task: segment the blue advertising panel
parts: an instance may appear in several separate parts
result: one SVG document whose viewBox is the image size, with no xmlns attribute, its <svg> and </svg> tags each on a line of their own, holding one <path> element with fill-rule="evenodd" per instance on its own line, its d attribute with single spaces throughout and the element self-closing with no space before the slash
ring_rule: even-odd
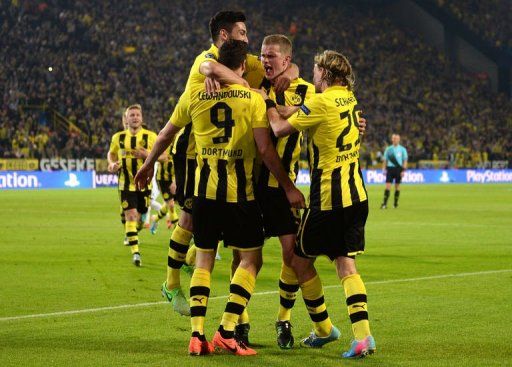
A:
<svg viewBox="0 0 512 367">
<path fill-rule="evenodd" d="M 37 189 L 60 188 L 67 188 L 71 189 L 78 188 L 94 188 L 94 171 L 55 171 L 51 172 L 33 171 L 4 171 L 0 173 L 0 189 Z"/>
<path fill-rule="evenodd" d="M 117 174 L 107 173 L 101 173 L 95 172 L 94 178 L 95 182 L 95 187 L 99 188 L 100 187 L 118 187 L 118 176 Z"/>
<path fill-rule="evenodd" d="M 512 183 L 512 169 L 500 169 L 502 170 L 492 169 L 487 170 L 479 169 L 458 169 L 436 170 L 418 170 L 412 169 L 406 171 L 402 180 L 403 183 L 412 184 L 438 184 L 461 183 Z M 382 170 L 362 170 L 365 184 L 384 184 L 386 177 Z M 305 170 L 300 170 L 297 179 L 297 185 L 310 185 L 309 171 Z"/>
</svg>

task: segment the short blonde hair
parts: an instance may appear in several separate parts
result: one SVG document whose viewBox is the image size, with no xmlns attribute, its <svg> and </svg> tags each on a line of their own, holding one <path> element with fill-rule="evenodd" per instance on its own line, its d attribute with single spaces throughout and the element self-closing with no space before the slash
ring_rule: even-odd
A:
<svg viewBox="0 0 512 367">
<path fill-rule="evenodd" d="M 129 111 L 133 109 L 137 109 L 141 111 L 142 114 L 142 108 L 140 104 L 133 104 L 129 106 L 128 106 L 125 111 L 125 115 L 127 115 Z"/>
<path fill-rule="evenodd" d="M 355 83 L 355 77 L 351 65 L 346 57 L 342 54 L 338 52 L 330 50 L 326 50 L 322 53 L 316 55 L 314 60 L 317 65 L 325 70 L 325 74 L 324 79 L 328 85 L 332 85 L 336 83 L 340 83 L 348 87 L 349 90 L 353 90 Z"/>
<path fill-rule="evenodd" d="M 279 34 L 272 34 L 274 35 L 269 35 L 264 38 L 263 41 L 262 45 L 278 45 L 280 48 L 280 52 L 285 55 L 290 56 L 292 55 L 292 44 L 290 40 L 285 35 Z"/>
</svg>

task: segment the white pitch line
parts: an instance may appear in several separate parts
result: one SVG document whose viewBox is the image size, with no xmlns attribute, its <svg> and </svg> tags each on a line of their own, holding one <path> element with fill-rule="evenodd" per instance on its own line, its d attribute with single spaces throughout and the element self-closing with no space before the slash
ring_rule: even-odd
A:
<svg viewBox="0 0 512 367">
<path fill-rule="evenodd" d="M 77 310 L 38 314 L 4 317 L 0 318 L 0 321 L 9 321 L 33 318 L 38 318 L 69 315 L 107 311 L 121 309 L 148 307 L 168 303 L 164 301 L 157 302 L 150 302 L 134 304 L 129 304 Z M 504 269 L 500 270 L 496 270 L 476 272 L 471 272 L 450 274 L 430 276 L 399 279 L 394 279 L 378 281 L 370 281 L 364 283 L 367 285 L 384 284 L 388 284 L 406 282 L 413 282 L 427 280 L 433 280 L 446 278 L 463 277 L 479 275 L 494 274 L 512 272 L 512 269 Z M 278 294 L 278 291 L 265 291 L 263 292 L 255 292 L 252 296 L 258 296 L 274 294 Z M 218 296 L 210 297 L 209 300 L 223 299 L 227 298 L 227 295 Z M 324 289 L 339 287 L 341 286 L 338 284 L 325 286 Z"/>
</svg>

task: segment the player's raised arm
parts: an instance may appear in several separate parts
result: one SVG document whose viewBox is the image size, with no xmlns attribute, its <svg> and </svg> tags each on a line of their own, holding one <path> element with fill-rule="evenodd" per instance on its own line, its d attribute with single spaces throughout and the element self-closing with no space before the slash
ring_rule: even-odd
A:
<svg viewBox="0 0 512 367">
<path fill-rule="evenodd" d="M 249 88 L 249 85 L 246 80 L 239 76 L 227 67 L 217 62 L 213 61 L 204 61 L 200 66 L 199 70 L 202 74 L 208 78 L 214 79 L 221 84 L 227 85 L 232 84 L 239 84 Z"/>
<path fill-rule="evenodd" d="M 151 180 L 153 176 L 154 164 L 162 155 L 169 146 L 177 133 L 181 128 L 174 125 L 169 121 L 163 129 L 159 133 L 155 143 L 153 147 L 139 171 L 137 173 L 134 179 L 135 183 L 138 188 L 144 188 Z"/>
<path fill-rule="evenodd" d="M 266 128 L 253 128 L 254 138 L 259 152 L 265 164 L 275 177 L 285 192 L 291 206 L 295 208 L 305 208 L 305 200 L 303 195 L 295 186 L 284 169 L 274 146 L 271 141 L 268 129 Z"/>
</svg>

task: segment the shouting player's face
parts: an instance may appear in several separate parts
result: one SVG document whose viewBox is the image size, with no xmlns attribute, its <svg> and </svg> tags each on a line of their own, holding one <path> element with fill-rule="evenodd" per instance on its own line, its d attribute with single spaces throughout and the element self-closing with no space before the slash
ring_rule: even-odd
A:
<svg viewBox="0 0 512 367">
<path fill-rule="evenodd" d="M 229 34 L 227 38 L 228 39 L 243 41 L 247 43 L 248 43 L 247 31 L 246 26 L 244 22 L 236 22 L 233 28 Z"/>
<path fill-rule="evenodd" d="M 263 44 L 261 51 L 261 62 L 263 67 L 265 71 L 265 75 L 268 80 L 272 80 L 279 76 L 287 69 L 290 64 L 291 59 L 290 55 L 286 55 L 281 52 L 279 45 L 271 44 Z"/>
<path fill-rule="evenodd" d="M 128 126 L 131 129 L 138 129 L 142 124 L 142 114 L 141 110 L 137 109 L 132 109 L 128 110 L 126 118 Z"/>
</svg>

